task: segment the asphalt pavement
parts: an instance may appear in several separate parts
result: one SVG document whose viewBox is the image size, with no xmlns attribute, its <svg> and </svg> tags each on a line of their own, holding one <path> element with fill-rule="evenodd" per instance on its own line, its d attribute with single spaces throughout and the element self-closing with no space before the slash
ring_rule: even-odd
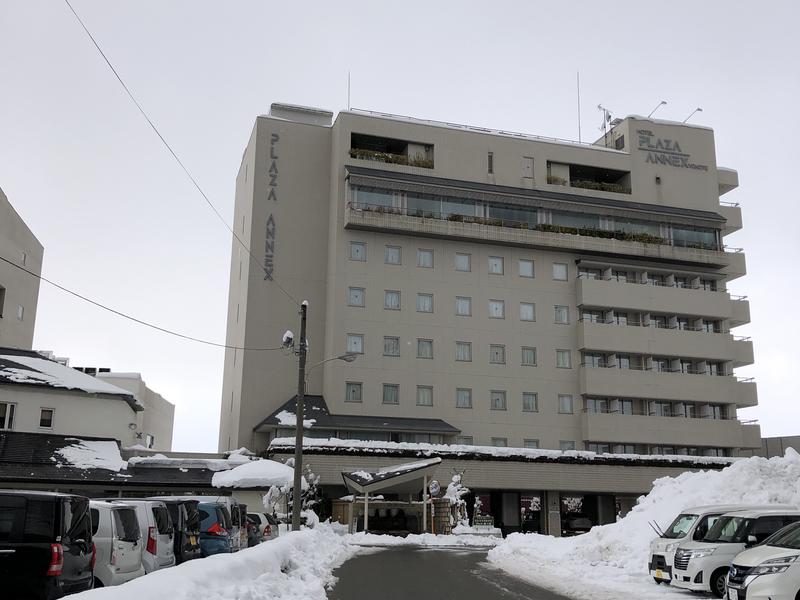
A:
<svg viewBox="0 0 800 600">
<path fill-rule="evenodd" d="M 551 592 L 532 586 L 506 574 L 486 562 L 487 549 L 448 549 L 402 546 L 377 550 L 363 555 L 356 556 L 333 573 L 339 580 L 328 594 L 328 600 L 484 600 L 503 599 L 514 600 L 569 600 Z"/>
</svg>

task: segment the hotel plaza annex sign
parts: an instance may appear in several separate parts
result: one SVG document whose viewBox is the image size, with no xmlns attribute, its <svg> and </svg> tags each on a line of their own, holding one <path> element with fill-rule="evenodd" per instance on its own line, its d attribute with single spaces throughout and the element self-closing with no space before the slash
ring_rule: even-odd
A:
<svg viewBox="0 0 800 600">
<path fill-rule="evenodd" d="M 674 140 L 656 137 L 651 130 L 637 129 L 638 139 L 638 149 L 647 152 L 646 162 L 654 164 L 662 164 L 680 168 L 684 168 L 707 171 L 709 166 L 694 163 L 690 161 L 690 154 L 683 152 L 678 142 Z"/>
</svg>

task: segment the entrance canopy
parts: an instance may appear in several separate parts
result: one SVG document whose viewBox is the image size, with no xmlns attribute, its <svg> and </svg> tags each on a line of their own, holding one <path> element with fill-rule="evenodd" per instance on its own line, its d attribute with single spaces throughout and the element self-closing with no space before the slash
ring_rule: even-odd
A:
<svg viewBox="0 0 800 600">
<path fill-rule="evenodd" d="M 382 468 L 375 472 L 359 471 L 341 474 L 348 490 L 363 494 L 373 494 L 377 492 L 394 493 L 418 493 L 421 488 L 419 480 L 429 478 L 442 462 L 441 456 L 418 461 Z"/>
</svg>

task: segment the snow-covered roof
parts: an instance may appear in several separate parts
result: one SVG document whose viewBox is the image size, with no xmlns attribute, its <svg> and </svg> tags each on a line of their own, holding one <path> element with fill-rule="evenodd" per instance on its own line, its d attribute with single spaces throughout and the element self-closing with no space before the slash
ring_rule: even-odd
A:
<svg viewBox="0 0 800 600">
<path fill-rule="evenodd" d="M 70 466 L 82 469 L 105 469 L 117 472 L 127 469 L 127 463 L 122 459 L 119 446 L 116 441 L 108 440 L 87 440 L 76 438 L 65 438 L 71 445 L 60 448 L 55 452 Z"/>
<path fill-rule="evenodd" d="M 232 453 L 226 458 L 215 458 L 172 457 L 168 457 L 162 454 L 155 454 L 151 456 L 133 456 L 127 462 L 132 466 L 171 468 L 196 469 L 207 469 L 215 472 L 228 470 L 250 461 L 248 457 L 242 454 L 236 453 Z"/>
<path fill-rule="evenodd" d="M 214 473 L 212 480 L 212 486 L 220 488 L 268 488 L 273 486 L 291 488 L 293 484 L 294 472 L 293 468 L 277 461 L 261 459 L 247 462 L 227 471 Z M 305 478 L 301 478 L 301 485 L 304 490 L 308 488 L 308 484 Z"/>
<path fill-rule="evenodd" d="M 36 352 L 5 348 L 0 348 L 0 384 L 16 384 L 36 386 L 78 391 L 90 394 L 101 394 L 117 396 L 126 401 L 134 411 L 140 411 L 144 408 L 128 391 L 44 357 Z"/>
<path fill-rule="evenodd" d="M 657 463 L 704 465 L 721 467 L 726 466 L 739 459 L 735 458 L 676 455 L 651 455 L 598 453 L 587 451 L 571 451 L 449 444 L 412 443 L 406 442 L 388 442 L 367 440 L 306 438 L 302 439 L 304 451 L 312 451 L 347 454 L 369 454 L 429 457 L 437 456 L 467 459 L 523 460 L 532 461 L 577 462 L 595 461 L 609 463 Z M 287 450 L 295 446 L 295 438 L 275 438 L 270 445 L 270 449 L 274 451 Z"/>
<path fill-rule="evenodd" d="M 424 475 L 430 475 L 442 461 L 441 457 L 435 457 L 381 468 L 376 471 L 356 471 L 342 474 L 346 486 L 360 492 L 365 492 L 390 489 L 397 491 L 398 486 L 404 486 L 409 489 L 419 489 L 418 485 L 410 482 L 420 480 Z"/>
</svg>

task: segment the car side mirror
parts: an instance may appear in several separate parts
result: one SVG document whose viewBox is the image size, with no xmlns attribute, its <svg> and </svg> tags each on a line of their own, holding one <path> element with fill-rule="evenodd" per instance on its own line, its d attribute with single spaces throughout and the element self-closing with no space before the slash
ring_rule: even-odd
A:
<svg viewBox="0 0 800 600">
<path fill-rule="evenodd" d="M 747 536 L 747 546 L 751 546 L 757 544 L 758 540 L 756 536 L 751 534 Z"/>
</svg>

